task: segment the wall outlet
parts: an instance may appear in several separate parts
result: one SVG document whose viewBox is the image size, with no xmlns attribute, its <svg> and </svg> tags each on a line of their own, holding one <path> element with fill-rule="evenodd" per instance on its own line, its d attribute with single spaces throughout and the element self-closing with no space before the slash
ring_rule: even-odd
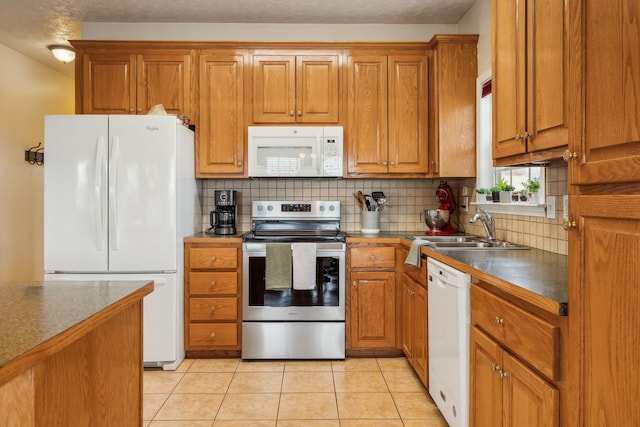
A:
<svg viewBox="0 0 640 427">
<path fill-rule="evenodd" d="M 569 197 L 568 195 L 564 195 L 562 196 L 563 208 L 563 218 L 568 218 L 569 216 Z"/>
<path fill-rule="evenodd" d="M 546 205 L 546 218 L 551 219 L 555 219 L 556 215 L 556 197 L 554 196 L 547 196 Z"/>
</svg>

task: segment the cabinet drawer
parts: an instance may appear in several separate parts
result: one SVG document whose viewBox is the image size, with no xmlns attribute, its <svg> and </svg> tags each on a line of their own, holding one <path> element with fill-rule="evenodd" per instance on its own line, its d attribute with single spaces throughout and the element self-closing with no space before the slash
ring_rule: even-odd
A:
<svg viewBox="0 0 640 427">
<path fill-rule="evenodd" d="M 395 247 L 358 247 L 350 249 L 350 264 L 351 268 L 395 268 Z"/>
<path fill-rule="evenodd" d="M 237 320 L 237 298 L 231 297 L 226 298 L 190 298 L 189 302 L 190 318 L 191 321 L 212 321 L 229 320 L 233 321 Z"/>
<path fill-rule="evenodd" d="M 199 347 L 238 346 L 238 325 L 235 323 L 210 323 L 206 324 L 189 324 L 189 343 L 192 348 Z"/>
<path fill-rule="evenodd" d="M 189 267 L 192 269 L 233 269 L 237 268 L 237 248 L 189 248 Z"/>
<path fill-rule="evenodd" d="M 237 278 L 237 272 L 189 272 L 189 294 L 226 295 L 235 295 L 238 293 Z"/>
<path fill-rule="evenodd" d="M 557 379 L 559 367 L 559 346 L 560 332 L 559 328 L 489 292 L 472 284 L 471 291 L 471 317 L 472 321 L 502 344 L 548 377 L 553 380 Z"/>
</svg>

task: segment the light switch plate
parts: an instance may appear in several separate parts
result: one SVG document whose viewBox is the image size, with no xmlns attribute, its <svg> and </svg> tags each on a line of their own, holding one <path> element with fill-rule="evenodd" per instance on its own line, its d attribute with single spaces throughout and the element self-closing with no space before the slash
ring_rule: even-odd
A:
<svg viewBox="0 0 640 427">
<path fill-rule="evenodd" d="M 554 196 L 548 196 L 547 198 L 546 217 L 549 219 L 555 219 L 556 215 L 556 197 Z"/>
</svg>

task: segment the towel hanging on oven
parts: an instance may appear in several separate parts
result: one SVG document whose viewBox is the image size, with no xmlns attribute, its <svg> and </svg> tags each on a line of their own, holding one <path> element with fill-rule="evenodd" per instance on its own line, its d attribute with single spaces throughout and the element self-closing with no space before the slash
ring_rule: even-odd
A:
<svg viewBox="0 0 640 427">
<path fill-rule="evenodd" d="M 298 290 L 311 290 L 316 288 L 316 243 L 308 242 L 303 243 L 291 243 L 293 264 L 293 289 Z"/>
<path fill-rule="evenodd" d="M 265 290 L 282 290 L 291 289 L 292 285 L 292 249 L 291 244 L 283 243 L 266 243 L 265 276 Z"/>
</svg>

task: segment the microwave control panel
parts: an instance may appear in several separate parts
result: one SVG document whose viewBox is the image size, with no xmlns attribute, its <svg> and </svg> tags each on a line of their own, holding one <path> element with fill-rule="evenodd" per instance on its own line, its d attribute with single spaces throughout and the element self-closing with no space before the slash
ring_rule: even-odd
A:
<svg viewBox="0 0 640 427">
<path fill-rule="evenodd" d="M 323 176 L 341 176 L 343 173 L 343 142 L 342 127 L 324 127 L 323 150 Z"/>
</svg>

